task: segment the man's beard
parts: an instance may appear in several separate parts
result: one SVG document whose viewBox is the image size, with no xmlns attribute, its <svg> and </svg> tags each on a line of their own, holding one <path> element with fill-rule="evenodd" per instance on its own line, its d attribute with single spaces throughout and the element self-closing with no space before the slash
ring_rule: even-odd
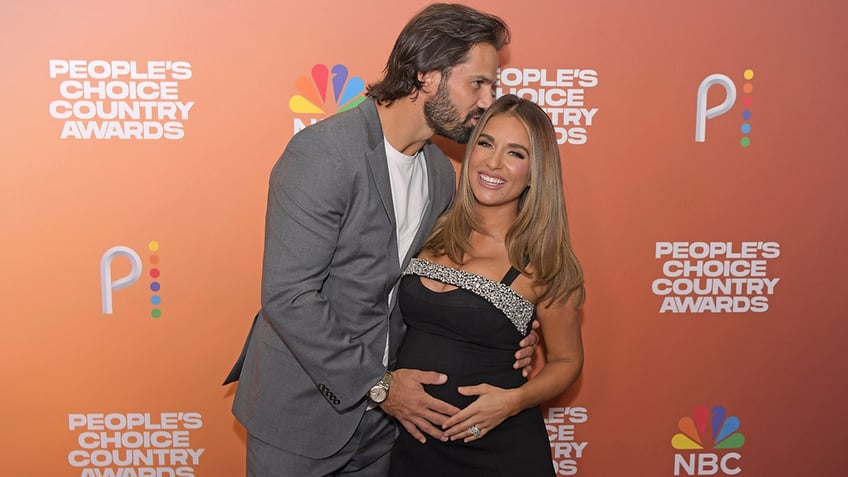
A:
<svg viewBox="0 0 848 477">
<path fill-rule="evenodd" d="M 437 134 L 452 140 L 460 144 L 467 144 L 474 127 L 470 120 L 475 117 L 479 119 L 484 112 L 483 108 L 478 108 L 468 114 L 464 120 L 460 120 L 460 113 L 451 100 L 446 86 L 447 82 L 443 80 L 440 84 L 434 97 L 426 100 L 424 104 L 424 113 L 428 126 Z"/>
</svg>

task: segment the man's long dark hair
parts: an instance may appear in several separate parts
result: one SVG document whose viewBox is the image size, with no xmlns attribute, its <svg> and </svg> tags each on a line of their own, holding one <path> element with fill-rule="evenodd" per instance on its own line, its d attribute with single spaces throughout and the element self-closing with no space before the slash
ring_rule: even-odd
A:
<svg viewBox="0 0 848 477">
<path fill-rule="evenodd" d="M 438 71 L 445 77 L 449 75 L 451 68 L 466 61 L 471 48 L 478 44 L 489 44 L 499 50 L 510 41 L 509 27 L 499 18 L 463 5 L 438 3 L 428 6 L 411 19 L 400 33 L 387 62 L 383 80 L 368 86 L 367 95 L 375 99 L 379 104 L 390 105 L 397 99 L 414 94 L 421 89 L 422 85 L 418 78 L 418 73 Z"/>
</svg>

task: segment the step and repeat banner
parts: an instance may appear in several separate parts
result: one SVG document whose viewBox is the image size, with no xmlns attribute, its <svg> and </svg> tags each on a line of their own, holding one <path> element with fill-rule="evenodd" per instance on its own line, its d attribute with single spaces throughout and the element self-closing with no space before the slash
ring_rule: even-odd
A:
<svg viewBox="0 0 848 477">
<path fill-rule="evenodd" d="M 845 151 L 848 61 L 845 2 L 622 0 L 476 1 L 467 4 L 501 16 L 511 27 L 514 41 L 503 51 L 497 91 L 534 99 L 550 114 L 559 138 L 574 247 L 585 269 L 587 297 L 582 320 L 586 352 L 584 374 L 566 395 L 544 406 L 554 467 L 561 476 L 845 476 L 846 379 L 844 288 L 848 203 Z M 153 1 L 136 3 L 79 0 L 68 2 L 7 2 L 0 6 L 0 125 L 0 242 L 4 319 L 2 339 L 2 475 L 97 477 L 244 476 L 245 431 L 230 414 L 234 388 L 221 386 L 258 308 L 265 204 L 269 171 L 293 133 L 362 100 L 365 85 L 380 78 L 388 53 L 403 24 L 424 5 L 424 1 Z M 462 147 L 438 141 L 453 158 L 461 157 Z"/>
</svg>

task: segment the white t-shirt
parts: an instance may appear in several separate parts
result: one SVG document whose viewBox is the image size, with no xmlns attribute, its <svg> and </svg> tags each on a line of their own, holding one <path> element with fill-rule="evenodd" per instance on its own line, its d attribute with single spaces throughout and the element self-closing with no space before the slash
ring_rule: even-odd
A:
<svg viewBox="0 0 848 477">
<path fill-rule="evenodd" d="M 384 138 L 396 225 L 396 232 L 398 252 L 398 263 L 402 265 L 403 259 L 408 253 L 414 239 L 419 230 L 429 198 L 427 171 L 423 149 L 413 156 L 406 155 L 396 150 Z M 389 344 L 387 335 L 383 361 L 383 365 L 388 365 Z M 391 307 L 394 289 L 391 290 L 388 300 Z M 372 402 L 367 408 L 372 410 L 375 406 Z"/>
<path fill-rule="evenodd" d="M 384 139 L 395 214 L 399 265 L 407 254 L 418 231 L 429 199 L 426 164 L 423 149 L 413 156 L 407 156 L 396 150 Z"/>
</svg>

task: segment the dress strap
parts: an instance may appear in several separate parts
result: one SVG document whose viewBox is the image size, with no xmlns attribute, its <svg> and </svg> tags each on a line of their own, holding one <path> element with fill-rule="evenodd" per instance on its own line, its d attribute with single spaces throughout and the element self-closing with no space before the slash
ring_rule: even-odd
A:
<svg viewBox="0 0 848 477">
<path fill-rule="evenodd" d="M 520 273 L 516 268 L 511 267 L 506 273 L 500 282 L 501 283 L 508 286 L 512 284 L 513 281 L 517 278 Z"/>
</svg>

